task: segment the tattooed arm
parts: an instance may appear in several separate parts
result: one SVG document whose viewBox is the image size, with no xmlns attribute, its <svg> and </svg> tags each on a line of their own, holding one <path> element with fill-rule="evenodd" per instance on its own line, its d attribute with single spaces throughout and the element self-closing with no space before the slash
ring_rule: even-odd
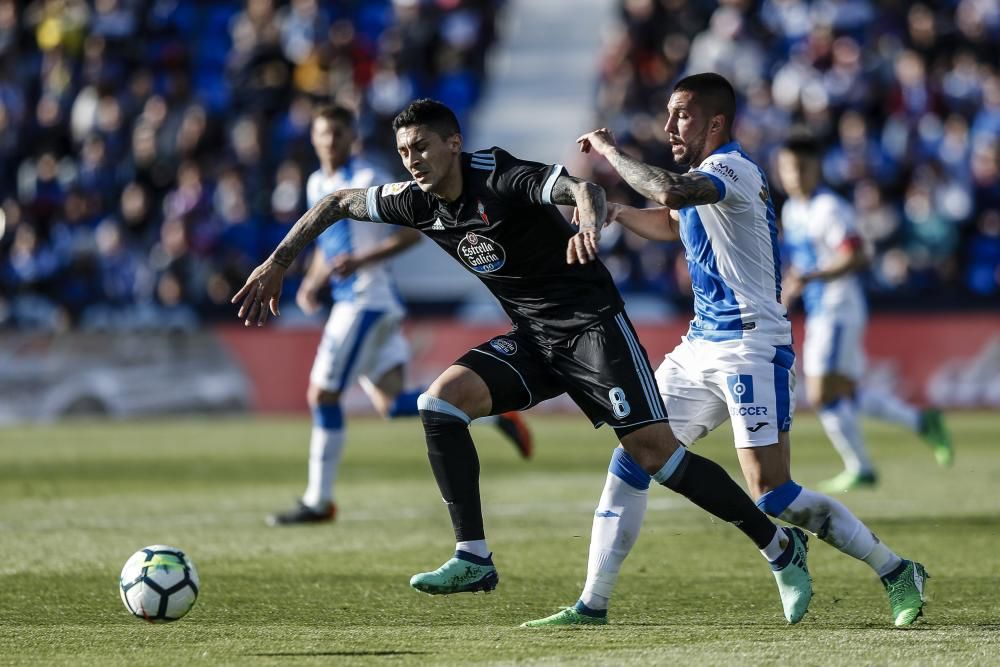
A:
<svg viewBox="0 0 1000 667">
<path fill-rule="evenodd" d="M 242 300 L 238 315 L 248 327 L 255 321 L 259 327 L 266 321 L 269 309 L 275 316 L 279 315 L 278 304 L 285 272 L 302 250 L 334 222 L 346 218 L 371 222 L 372 218 L 367 207 L 365 189 L 350 189 L 335 192 L 322 199 L 299 219 L 271 255 L 253 271 L 243 287 L 232 297 L 231 304 Z"/>
<path fill-rule="evenodd" d="M 337 191 L 321 199 L 298 220 L 269 258 L 275 263 L 287 269 L 304 248 L 335 222 L 347 218 L 363 221 L 371 221 L 366 202 L 366 189 L 349 189 Z"/>
<path fill-rule="evenodd" d="M 690 206 L 715 203 L 721 198 L 717 187 L 709 176 L 698 172 L 680 174 L 646 164 L 624 153 L 615 145 L 613 134 L 608 130 L 603 128 L 581 136 L 577 141 L 581 144 L 581 151 L 586 152 L 593 150 L 604 156 L 609 163 L 630 186 L 645 197 L 663 206 L 676 210 Z"/>
<path fill-rule="evenodd" d="M 600 186 L 571 176 L 561 175 L 552 187 L 551 203 L 576 207 L 577 211 L 574 220 L 578 217 L 579 232 L 570 238 L 567 248 L 567 263 L 579 262 L 581 264 L 596 260 L 598 255 L 598 245 L 601 230 L 607 215 L 605 192 Z"/>
</svg>

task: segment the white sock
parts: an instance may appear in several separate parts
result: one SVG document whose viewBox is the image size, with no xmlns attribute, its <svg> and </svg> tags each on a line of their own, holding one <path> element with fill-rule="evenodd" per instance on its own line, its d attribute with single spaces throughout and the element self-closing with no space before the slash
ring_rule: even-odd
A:
<svg viewBox="0 0 1000 667">
<path fill-rule="evenodd" d="M 769 562 L 773 562 L 779 558 L 787 545 L 787 537 L 782 529 L 776 527 L 775 533 L 770 543 L 760 550 L 762 554 Z"/>
<path fill-rule="evenodd" d="M 320 510 L 333 500 L 333 485 L 336 478 L 343 450 L 344 436 L 344 429 L 326 429 L 313 425 L 310 443 L 310 454 L 308 468 L 308 485 L 302 501 L 305 505 Z"/>
<path fill-rule="evenodd" d="M 862 434 L 858 412 L 854 401 L 848 398 L 842 398 L 829 407 L 824 406 L 819 412 L 819 418 L 829 439 L 843 460 L 846 470 L 855 473 L 870 473 L 874 471 Z"/>
<path fill-rule="evenodd" d="M 780 515 L 780 519 L 816 534 L 819 538 L 843 552 L 865 562 L 881 577 L 886 575 L 899 565 L 902 559 L 885 545 L 856 517 L 841 503 L 834 499 L 803 487 L 798 495 Z"/>
<path fill-rule="evenodd" d="M 609 472 L 602 495 L 593 519 L 586 584 L 579 599 L 588 607 L 595 610 L 606 610 L 622 565 L 637 540 L 647 506 L 648 488 L 640 489 L 628 483 L 614 474 Z"/>
<path fill-rule="evenodd" d="M 481 540 L 461 541 L 456 543 L 456 551 L 460 550 L 484 558 L 490 557 L 490 552 L 488 549 L 486 539 Z"/>
<path fill-rule="evenodd" d="M 920 410 L 916 407 L 907 403 L 891 393 L 880 389 L 874 389 L 862 388 L 859 393 L 860 408 L 863 414 L 879 419 L 901 425 L 919 434 L 921 422 Z"/>
<path fill-rule="evenodd" d="M 499 420 L 499 415 L 490 415 L 488 416 L 480 417 L 473 420 L 472 421 L 473 424 L 482 425 L 495 425 Z"/>
</svg>

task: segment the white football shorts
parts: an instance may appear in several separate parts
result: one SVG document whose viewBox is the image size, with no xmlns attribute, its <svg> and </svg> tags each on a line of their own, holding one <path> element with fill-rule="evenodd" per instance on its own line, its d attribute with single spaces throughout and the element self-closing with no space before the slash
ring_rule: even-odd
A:
<svg viewBox="0 0 1000 667">
<path fill-rule="evenodd" d="M 803 372 L 806 377 L 818 377 L 830 374 L 839 374 L 858 381 L 863 375 L 865 363 L 863 340 L 865 326 L 863 322 L 840 319 L 824 315 L 807 317 L 803 350 Z"/>
<path fill-rule="evenodd" d="M 732 425 L 735 447 L 742 448 L 772 445 L 778 442 L 778 433 L 788 431 L 791 426 L 795 404 L 794 352 L 790 346 L 778 346 L 751 339 L 713 342 L 685 337 L 677 347 L 664 358 L 655 375 L 659 390 L 665 404 L 669 421 L 675 437 L 688 447 L 730 418 Z"/>
<path fill-rule="evenodd" d="M 349 302 L 338 302 L 332 308 L 321 339 L 310 375 L 311 384 L 327 391 L 343 392 L 360 376 L 375 384 L 387 371 L 410 360 L 410 348 L 401 330 L 402 312 L 394 311 L 365 309 Z"/>
</svg>

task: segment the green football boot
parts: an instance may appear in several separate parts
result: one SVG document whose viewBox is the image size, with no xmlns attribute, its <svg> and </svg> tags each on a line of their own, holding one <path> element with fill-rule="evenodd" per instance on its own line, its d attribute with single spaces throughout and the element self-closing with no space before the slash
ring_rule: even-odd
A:
<svg viewBox="0 0 1000 667">
<path fill-rule="evenodd" d="M 910 625 L 922 615 L 922 610 L 925 602 L 924 589 L 926 580 L 930 578 L 923 565 L 915 561 L 903 560 L 899 567 L 893 572 L 881 579 L 887 592 L 895 626 L 902 627 Z"/>
<path fill-rule="evenodd" d="M 785 617 L 790 624 L 796 624 L 803 618 L 813 595 L 812 580 L 807 567 L 808 536 L 800 528 L 783 528 L 790 541 L 784 553 L 775 561 L 770 564 L 777 583 Z"/>
<path fill-rule="evenodd" d="M 817 483 L 816 487 L 818 491 L 828 494 L 835 494 L 859 489 L 874 488 L 878 482 L 877 474 L 873 472 L 863 472 L 859 473 L 845 470 L 833 478 Z"/>
<path fill-rule="evenodd" d="M 467 552 L 458 550 L 455 555 L 435 571 L 416 574 L 410 579 L 410 585 L 419 591 L 434 595 L 441 595 L 465 592 L 489 592 L 495 589 L 499 581 L 498 573 L 490 557 L 483 558 Z"/>
<path fill-rule="evenodd" d="M 529 628 L 558 627 L 592 625 L 606 625 L 608 622 L 606 610 L 603 615 L 592 615 L 583 613 L 574 607 L 567 607 L 552 615 L 544 618 L 528 621 L 520 625 L 520 627 Z"/>
<path fill-rule="evenodd" d="M 920 435 L 932 448 L 937 463 L 943 467 L 950 467 L 954 461 L 954 452 L 951 437 L 945 425 L 942 413 L 936 409 L 926 409 L 921 412 L 920 421 Z"/>
</svg>

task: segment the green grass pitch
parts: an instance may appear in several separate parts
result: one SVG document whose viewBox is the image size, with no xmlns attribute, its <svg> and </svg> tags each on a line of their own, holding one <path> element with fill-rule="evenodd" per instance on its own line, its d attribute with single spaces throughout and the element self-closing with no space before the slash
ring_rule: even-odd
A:
<svg viewBox="0 0 1000 667">
<path fill-rule="evenodd" d="M 582 417 L 535 417 L 537 460 L 526 464 L 491 429 L 477 427 L 488 534 L 502 580 L 495 593 L 431 598 L 408 588 L 412 573 L 437 567 L 453 550 L 451 528 L 430 474 L 418 421 L 351 420 L 339 491 L 340 519 L 330 526 L 275 529 L 264 526 L 264 514 L 290 505 L 303 488 L 309 423 L 304 419 L 180 419 L 127 423 L 80 423 L 0 430 L 0 664 L 66 665 L 553 664 L 596 665 L 654 664 L 675 665 L 1000 664 L 1000 414 L 957 414 L 949 420 L 958 446 L 955 469 L 941 471 L 920 441 L 899 429 L 868 422 L 867 431 L 883 482 L 876 490 L 847 494 L 844 501 L 899 553 L 922 560 L 932 575 L 925 619 L 906 631 L 892 628 L 884 591 L 869 569 L 816 540 L 809 541 L 816 596 L 803 623 L 787 627 L 769 569 L 747 539 L 664 489 L 653 488 L 644 532 L 623 571 L 607 628 L 524 630 L 517 625 L 574 602 L 584 579 L 591 520 L 614 441 L 609 429 L 592 430 Z M 124 560 L 137 549 L 157 542 L 186 549 L 200 570 L 203 593 L 190 615 L 175 624 L 150 626 L 128 615 L 118 597 L 117 577 Z M 807 485 L 839 471 L 838 462 L 811 415 L 800 415 L 793 432 L 795 478 Z M 728 426 L 696 447 L 736 473 Z"/>
</svg>

